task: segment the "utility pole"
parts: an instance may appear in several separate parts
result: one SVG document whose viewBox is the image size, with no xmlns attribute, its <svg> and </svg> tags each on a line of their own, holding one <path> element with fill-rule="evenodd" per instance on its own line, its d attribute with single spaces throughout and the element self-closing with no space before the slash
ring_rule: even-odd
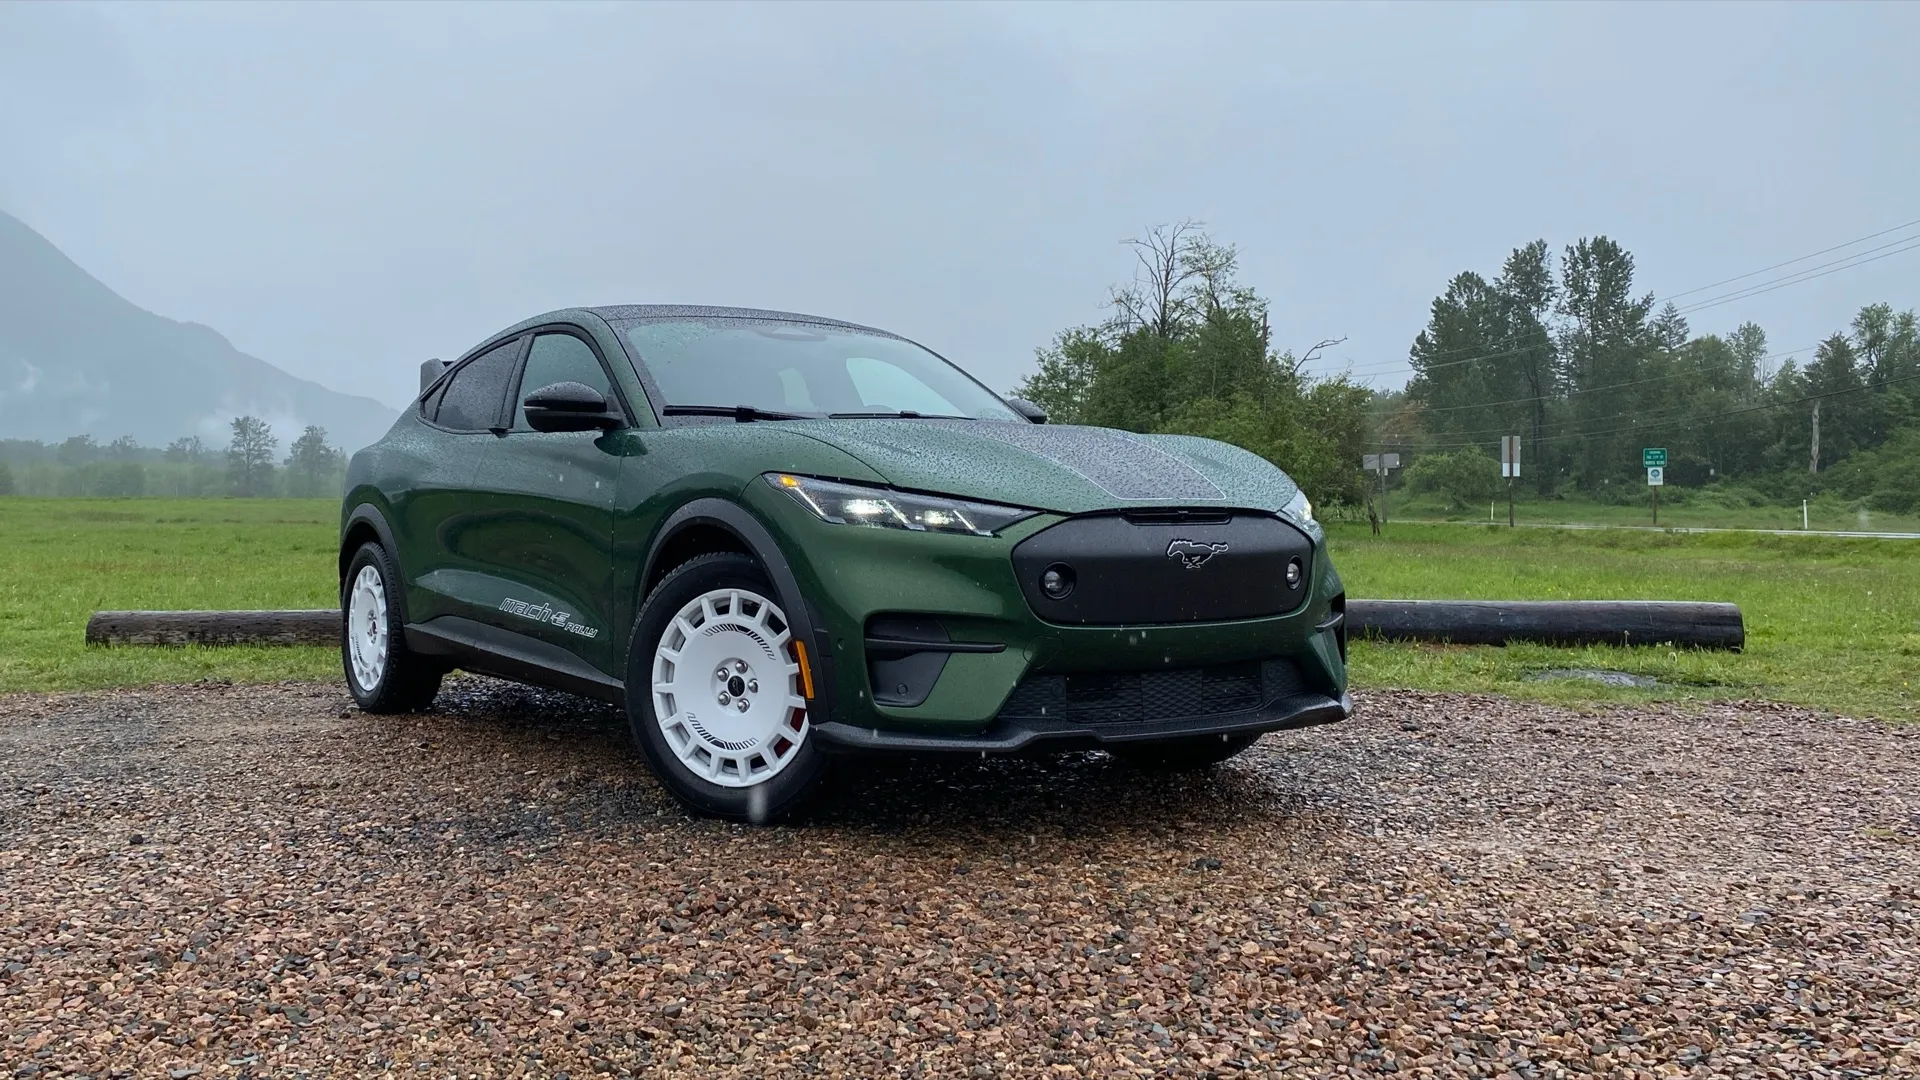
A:
<svg viewBox="0 0 1920 1080">
<path fill-rule="evenodd" d="M 1812 403 L 1810 461 L 1810 474 L 1818 474 L 1820 455 L 1820 399 L 1816 398 Z"/>
</svg>

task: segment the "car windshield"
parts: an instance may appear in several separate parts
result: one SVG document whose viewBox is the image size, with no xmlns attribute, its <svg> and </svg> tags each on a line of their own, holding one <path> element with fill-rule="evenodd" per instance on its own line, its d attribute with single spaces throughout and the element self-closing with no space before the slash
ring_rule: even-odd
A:
<svg viewBox="0 0 1920 1080">
<path fill-rule="evenodd" d="M 1018 421 L 1022 418 L 964 372 L 925 349 L 899 338 L 842 327 L 754 318 L 677 318 L 636 320 L 618 324 L 632 350 L 656 383 L 667 407 L 711 406 L 810 416 L 902 414 Z"/>
</svg>

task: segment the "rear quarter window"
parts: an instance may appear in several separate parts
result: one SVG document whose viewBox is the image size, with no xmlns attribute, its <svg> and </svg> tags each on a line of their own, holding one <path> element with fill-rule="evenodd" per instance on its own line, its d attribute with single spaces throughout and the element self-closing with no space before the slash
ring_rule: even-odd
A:
<svg viewBox="0 0 1920 1080">
<path fill-rule="evenodd" d="M 432 418 L 439 426 L 455 430 L 478 431 L 501 426 L 503 408 L 509 384 L 515 371 L 521 340 L 515 339 L 474 358 L 456 369 L 435 393 L 438 398 Z"/>
</svg>

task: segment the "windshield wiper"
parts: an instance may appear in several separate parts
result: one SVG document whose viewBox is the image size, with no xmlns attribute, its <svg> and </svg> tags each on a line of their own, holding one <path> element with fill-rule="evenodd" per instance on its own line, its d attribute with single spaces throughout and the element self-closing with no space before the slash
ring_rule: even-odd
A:
<svg viewBox="0 0 1920 1080">
<path fill-rule="evenodd" d="M 928 419 L 967 419 L 967 417 L 938 414 L 928 414 L 910 410 L 887 410 L 877 411 L 836 412 L 828 414 L 829 419 L 883 418 Z"/>
<path fill-rule="evenodd" d="M 722 406 L 708 405 L 667 405 L 660 410 L 664 416 L 674 415 L 731 417 L 741 423 L 763 420 L 789 420 L 814 419 L 818 416 L 763 409 L 749 405 Z"/>
</svg>

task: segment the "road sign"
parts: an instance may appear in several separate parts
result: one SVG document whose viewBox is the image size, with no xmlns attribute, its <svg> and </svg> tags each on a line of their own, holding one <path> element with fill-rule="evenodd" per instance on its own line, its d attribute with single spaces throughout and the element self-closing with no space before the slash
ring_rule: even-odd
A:
<svg viewBox="0 0 1920 1080">
<path fill-rule="evenodd" d="M 1520 436 L 1502 436 L 1501 453 L 1502 477 L 1507 478 L 1516 478 L 1520 476 Z"/>
<path fill-rule="evenodd" d="M 1389 470 L 1400 468 L 1400 456 L 1396 453 L 1386 453 L 1384 454 L 1369 454 L 1363 455 L 1363 470 L 1385 476 Z"/>
<path fill-rule="evenodd" d="M 1667 462 L 1667 450 L 1663 448 L 1643 448 L 1643 466 L 1651 469 L 1665 466 Z"/>
<path fill-rule="evenodd" d="M 1650 487 L 1664 486 L 1664 466 L 1647 466 L 1647 482 Z"/>
</svg>

